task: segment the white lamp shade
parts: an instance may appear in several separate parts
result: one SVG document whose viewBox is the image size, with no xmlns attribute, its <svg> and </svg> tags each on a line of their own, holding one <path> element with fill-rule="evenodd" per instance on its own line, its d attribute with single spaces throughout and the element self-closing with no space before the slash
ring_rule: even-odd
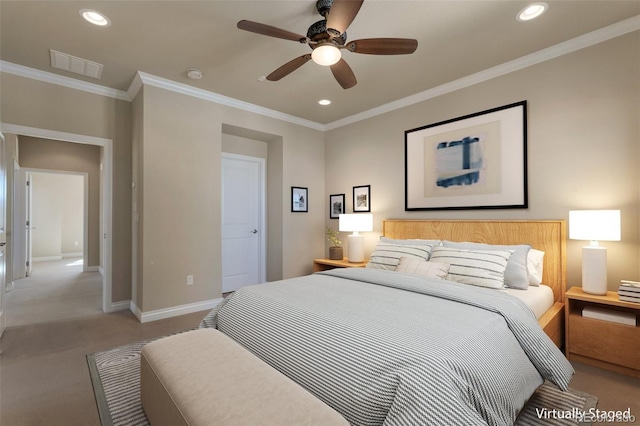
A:
<svg viewBox="0 0 640 426">
<path fill-rule="evenodd" d="M 569 212 L 569 238 L 576 240 L 605 241 L 620 241 L 621 237 L 620 222 L 620 210 L 577 210 Z"/>
<path fill-rule="evenodd" d="M 314 62 L 320 65 L 324 66 L 328 66 L 333 65 L 338 62 L 341 58 L 341 53 L 339 49 L 331 44 L 327 44 L 316 47 L 312 53 L 312 58 Z"/>
<path fill-rule="evenodd" d="M 363 213 L 359 214 L 339 214 L 339 231 L 346 232 L 367 232 L 372 231 L 373 227 L 373 214 L 368 214 Z"/>
</svg>

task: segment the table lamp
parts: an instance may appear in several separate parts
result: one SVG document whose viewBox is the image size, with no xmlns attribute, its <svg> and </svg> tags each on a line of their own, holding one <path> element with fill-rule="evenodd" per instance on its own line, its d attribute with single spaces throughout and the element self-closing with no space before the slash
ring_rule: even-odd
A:
<svg viewBox="0 0 640 426">
<path fill-rule="evenodd" d="M 620 241 L 621 237 L 620 224 L 620 210 L 578 210 L 569 212 L 569 238 L 576 240 L 587 240 L 591 241 L 590 245 L 582 247 L 582 288 L 585 293 L 603 295 L 607 294 L 607 249 L 598 245 L 598 241 Z"/>
<path fill-rule="evenodd" d="M 364 262 L 364 237 L 358 233 L 361 232 L 368 232 L 373 230 L 373 215 L 371 214 L 359 213 L 361 214 L 339 214 L 339 230 L 342 232 L 352 232 L 352 234 L 348 235 L 348 261 L 353 263 Z"/>
</svg>

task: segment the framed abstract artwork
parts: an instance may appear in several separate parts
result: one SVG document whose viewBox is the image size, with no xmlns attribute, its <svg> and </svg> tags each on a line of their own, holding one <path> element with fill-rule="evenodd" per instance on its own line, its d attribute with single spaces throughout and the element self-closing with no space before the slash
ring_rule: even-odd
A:
<svg viewBox="0 0 640 426">
<path fill-rule="evenodd" d="M 519 102 L 405 131 L 405 210 L 488 209 L 527 208 L 527 155 L 526 101 Z"/>
</svg>

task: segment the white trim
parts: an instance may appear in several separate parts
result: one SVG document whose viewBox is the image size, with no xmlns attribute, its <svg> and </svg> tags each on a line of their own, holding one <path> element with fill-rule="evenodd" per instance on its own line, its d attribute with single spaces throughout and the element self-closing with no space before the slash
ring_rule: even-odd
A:
<svg viewBox="0 0 640 426">
<path fill-rule="evenodd" d="M 58 255 L 59 256 L 50 256 L 36 257 L 32 257 L 32 261 L 33 263 L 44 262 L 53 261 L 62 260 L 62 256 Z"/>
<path fill-rule="evenodd" d="M 65 258 L 69 258 L 82 257 L 84 256 L 82 252 L 71 252 L 69 253 L 62 253 L 61 257 L 64 259 Z"/>
<path fill-rule="evenodd" d="M 105 312 L 111 312 L 112 300 L 112 284 L 111 280 L 112 270 L 112 213 L 113 197 L 112 193 L 113 181 L 113 142 L 111 139 L 88 136 L 18 125 L 7 123 L 0 123 L 0 131 L 19 135 L 30 136 L 76 143 L 101 146 L 103 149 L 103 182 L 101 206 L 102 210 L 104 248 L 101 252 L 103 255 L 103 283 L 102 310 Z"/>
<path fill-rule="evenodd" d="M 317 130 L 324 131 L 326 127 L 322 124 L 284 113 L 259 106 L 212 92 L 152 75 L 138 71 L 138 74 L 143 84 L 150 85 L 205 100 L 215 103 L 262 115 Z"/>
<path fill-rule="evenodd" d="M 93 83 L 82 81 L 77 79 L 56 74 L 16 64 L 2 60 L 0 63 L 0 71 L 16 75 L 23 77 L 58 85 L 87 92 L 117 99 L 128 101 L 130 100 L 126 92 Z"/>
<path fill-rule="evenodd" d="M 327 124 L 324 130 L 331 130 L 351 124 L 437 97 L 455 91 L 507 74 L 529 67 L 548 60 L 553 59 L 640 29 L 640 14 L 609 26 L 585 34 L 550 47 L 502 64 L 415 94 Z"/>
<path fill-rule="evenodd" d="M 130 309 L 130 304 L 132 303 L 128 300 L 124 300 L 126 301 L 113 302 L 111 305 L 110 312 L 113 312 L 126 310 Z"/>
<path fill-rule="evenodd" d="M 431 99 L 438 96 L 464 88 L 585 48 L 640 29 L 640 15 L 635 16 L 514 60 L 398 100 L 335 121 L 325 125 L 239 100 L 138 71 L 126 92 L 23 66 L 0 60 L 0 71 L 105 96 L 128 101 L 132 101 L 142 86 L 146 84 L 220 104 L 247 111 L 321 131 L 331 130 Z"/>
<path fill-rule="evenodd" d="M 182 305 L 146 312 L 141 312 L 134 302 L 130 300 L 130 310 L 138 319 L 142 323 L 154 321 L 183 315 L 213 309 L 224 299 L 220 298 L 205 301 Z"/>
<path fill-rule="evenodd" d="M 95 266 L 85 266 L 84 271 L 87 272 L 99 272 L 99 266 L 93 265 Z M 103 276 L 102 273 L 101 275 Z"/>
</svg>

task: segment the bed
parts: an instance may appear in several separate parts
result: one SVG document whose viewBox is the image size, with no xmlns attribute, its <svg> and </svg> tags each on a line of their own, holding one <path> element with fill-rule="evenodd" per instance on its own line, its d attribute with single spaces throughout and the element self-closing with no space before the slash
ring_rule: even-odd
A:
<svg viewBox="0 0 640 426">
<path fill-rule="evenodd" d="M 566 291 L 566 222 L 561 220 L 418 220 L 383 220 L 383 237 L 395 239 L 433 239 L 459 241 L 469 241 L 490 244 L 502 244 L 511 245 L 526 244 L 545 253 L 542 283 L 550 287 L 553 293 L 553 303 L 538 320 L 541 327 L 558 347 L 562 347 L 564 343 L 564 295 Z"/>
<path fill-rule="evenodd" d="M 566 390 L 573 373 L 572 367 L 553 342 L 560 335 L 555 323 L 561 319 L 564 269 L 564 221 L 409 221 L 386 220 L 383 224 L 383 237 L 394 239 L 442 239 L 474 241 L 492 244 L 519 244 L 526 242 L 546 253 L 542 281 L 549 284 L 554 295 L 552 308 L 538 318 L 522 300 L 505 292 L 454 282 L 375 268 L 343 268 L 241 289 L 225 300 L 204 319 L 201 326 L 217 328 L 342 414 L 353 425 L 473 424 L 511 425 L 530 396 L 546 379 Z"/>
</svg>

